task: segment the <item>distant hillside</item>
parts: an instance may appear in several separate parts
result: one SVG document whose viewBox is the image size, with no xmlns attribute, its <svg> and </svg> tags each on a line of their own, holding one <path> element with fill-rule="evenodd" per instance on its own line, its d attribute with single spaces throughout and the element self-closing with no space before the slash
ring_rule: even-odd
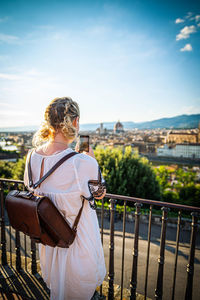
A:
<svg viewBox="0 0 200 300">
<path fill-rule="evenodd" d="M 152 129 L 161 128 L 172 129 L 197 128 L 199 123 L 200 123 L 200 114 L 194 114 L 192 115 L 182 115 L 174 117 L 168 118 L 164 118 L 152 121 L 135 123 L 137 122 L 121 122 L 123 125 L 125 129 L 132 129 L 136 128 L 141 129 Z M 92 123 L 93 124 L 81 124 L 80 129 L 80 130 L 85 131 L 90 130 L 92 131 L 96 129 L 101 125 L 97 123 L 96 124 Z M 104 124 L 104 128 L 111 129 L 113 129 L 114 125 L 117 122 L 106 122 L 102 124 Z"/>
<path fill-rule="evenodd" d="M 131 122 L 121 122 L 123 125 L 125 129 L 132 129 L 136 128 L 141 129 L 154 129 L 158 128 L 175 129 L 183 129 L 187 128 L 189 129 L 193 128 L 197 128 L 199 123 L 200 123 L 200 114 L 195 114 L 191 115 L 182 115 L 174 117 L 168 118 L 164 118 L 156 120 L 145 122 L 138 122 L 138 123 L 130 121 Z M 0 128 L 0 132 L 18 132 L 35 131 L 39 128 L 36 126 L 27 126 L 25 127 Z M 90 123 L 86 124 L 80 124 L 80 130 L 83 131 L 93 131 L 97 129 L 100 125 L 99 123 Z M 104 122 L 104 128 L 111 130 L 113 129 L 114 125 L 117 122 Z"/>
<path fill-rule="evenodd" d="M 195 114 L 191 115 L 182 115 L 170 118 L 164 118 L 153 121 L 146 122 L 140 123 L 137 124 L 139 129 L 140 128 L 145 129 L 145 128 L 149 129 L 162 128 L 180 128 L 197 128 L 199 123 L 200 123 L 200 114 Z"/>
</svg>

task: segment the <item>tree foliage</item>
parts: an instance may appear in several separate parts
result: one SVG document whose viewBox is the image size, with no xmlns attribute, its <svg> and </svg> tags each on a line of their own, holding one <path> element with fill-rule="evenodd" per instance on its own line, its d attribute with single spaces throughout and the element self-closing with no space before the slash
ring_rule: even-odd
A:
<svg viewBox="0 0 200 300">
<path fill-rule="evenodd" d="M 107 184 L 107 192 L 109 193 L 118 194 L 137 197 L 141 198 L 152 199 L 160 200 L 160 187 L 155 174 L 150 165 L 147 159 L 138 157 L 138 154 L 132 152 L 132 147 L 126 147 L 125 150 L 118 148 L 111 149 L 109 148 L 99 148 L 97 147 L 95 151 L 95 155 Z"/>
<path fill-rule="evenodd" d="M 154 169 L 156 176 L 157 179 L 163 192 L 166 190 L 164 189 L 170 188 L 170 181 L 169 183 L 171 173 L 173 172 L 169 170 L 169 169 L 164 166 L 159 166 L 158 168 Z"/>
<path fill-rule="evenodd" d="M 24 159 L 19 159 L 15 165 L 13 169 L 13 179 L 19 180 L 23 180 L 24 178 L 24 174 L 26 159 L 26 157 L 22 158 Z"/>
<path fill-rule="evenodd" d="M 179 194 L 175 191 L 168 189 L 167 189 L 163 191 L 162 196 L 162 200 L 165 202 L 169 202 L 178 204 L 179 202 Z"/>
<path fill-rule="evenodd" d="M 171 169 L 166 166 L 160 166 L 154 170 L 156 174 L 162 190 L 162 199 L 163 201 L 194 206 L 200 206 L 200 184 L 196 183 L 197 181 L 196 175 L 191 169 L 185 170 L 182 168 Z"/>
<path fill-rule="evenodd" d="M 0 161 L 0 176 L 1 178 L 5 178 L 19 180 L 23 180 L 25 165 L 26 158 L 25 157 L 22 159 L 18 159 L 18 161 L 16 162 L 4 161 Z"/>
<path fill-rule="evenodd" d="M 0 178 L 12 178 L 12 175 L 13 163 L 11 162 L 0 160 Z"/>
<path fill-rule="evenodd" d="M 180 200 L 183 204 L 193 206 L 200 207 L 200 187 L 199 183 L 198 186 L 196 183 L 196 185 L 192 182 L 180 188 L 179 194 L 179 198 Z"/>
</svg>

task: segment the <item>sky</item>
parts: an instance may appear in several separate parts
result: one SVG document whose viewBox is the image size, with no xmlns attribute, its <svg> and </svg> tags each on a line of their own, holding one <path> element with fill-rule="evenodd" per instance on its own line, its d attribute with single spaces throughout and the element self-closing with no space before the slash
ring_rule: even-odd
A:
<svg viewBox="0 0 200 300">
<path fill-rule="evenodd" d="M 127 121 L 140 122 L 153 120 L 165 117 L 171 117 L 183 114 L 195 114 L 200 113 L 200 1 L 172 0 L 111 1 L 97 0 L 90 1 L 44 0 L 0 0 L 0 127 L 5 127 L 38 125 L 42 122 L 45 109 L 49 102 L 56 97 L 69 96 L 79 103 L 81 113 L 80 124 L 118 121 Z"/>
</svg>

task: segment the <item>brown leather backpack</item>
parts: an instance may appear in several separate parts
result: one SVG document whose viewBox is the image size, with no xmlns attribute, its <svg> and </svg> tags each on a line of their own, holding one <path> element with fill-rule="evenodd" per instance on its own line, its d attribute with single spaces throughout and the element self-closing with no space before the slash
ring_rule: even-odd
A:
<svg viewBox="0 0 200 300">
<path fill-rule="evenodd" d="M 76 236 L 77 226 L 83 209 L 84 199 L 81 195 L 82 205 L 72 227 L 48 197 L 34 194 L 34 192 L 13 190 L 8 193 L 5 202 L 10 223 L 13 228 L 28 235 L 36 242 L 53 247 L 58 246 L 58 247 L 67 248 L 72 244 Z M 30 160 L 31 158 L 31 153 L 28 163 L 29 186 L 35 189 L 65 161 L 78 153 L 76 152 L 72 152 L 61 159 L 37 182 L 33 185 Z"/>
</svg>

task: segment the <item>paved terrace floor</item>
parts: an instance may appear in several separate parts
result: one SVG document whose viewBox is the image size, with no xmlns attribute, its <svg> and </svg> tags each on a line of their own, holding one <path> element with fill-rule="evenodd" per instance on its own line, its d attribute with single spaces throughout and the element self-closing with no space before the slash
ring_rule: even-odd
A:
<svg viewBox="0 0 200 300">
<path fill-rule="evenodd" d="M 181 230 L 180 237 L 179 254 L 178 261 L 176 286 L 175 299 L 180 300 L 184 299 L 185 290 L 187 273 L 186 270 L 186 266 L 188 262 L 190 235 L 190 230 Z M 163 294 L 163 300 L 167 300 L 171 299 L 172 285 L 174 266 L 174 259 L 176 235 L 176 228 L 167 227 L 165 254 L 164 279 Z M 156 285 L 158 265 L 158 260 L 160 248 L 160 236 L 161 226 L 153 224 L 152 223 L 150 256 L 148 283 L 148 290 L 147 297 L 154 299 L 154 292 Z M 147 244 L 148 228 L 148 224 L 140 222 L 139 252 L 138 261 L 138 273 L 137 292 L 143 294 L 144 294 L 144 287 L 146 267 Z M 129 288 L 132 265 L 132 252 L 134 240 L 134 223 L 130 222 L 126 222 L 125 260 L 124 271 L 124 287 Z M 122 221 L 118 220 L 115 224 L 115 277 L 114 282 L 120 285 L 121 279 L 121 266 L 122 244 L 122 230 L 123 226 Z M 195 254 L 195 268 L 193 286 L 193 300 L 200 300 L 199 294 L 200 292 L 199 286 L 200 262 L 200 234 L 198 230 L 197 237 L 197 248 Z M 104 251 L 107 269 L 108 271 L 109 253 L 109 221 L 104 218 Z"/>
<path fill-rule="evenodd" d="M 186 230 L 181 230 L 177 274 L 175 299 L 180 300 L 184 299 L 186 279 L 187 274 L 186 271 L 186 267 L 188 260 L 190 236 L 190 231 Z M 165 260 L 164 275 L 163 300 L 167 300 L 170 299 L 173 275 L 176 232 L 176 228 L 167 227 L 166 243 Z M 157 260 L 159 255 L 160 245 L 160 236 L 161 226 L 159 225 L 152 224 L 149 273 L 148 280 L 148 290 L 147 297 L 154 299 L 154 292 L 156 284 L 158 264 Z M 144 295 L 144 287 L 146 264 L 147 242 L 148 226 L 149 225 L 141 222 L 140 225 L 139 253 L 138 262 L 138 275 L 137 292 Z M 134 222 L 126 222 L 125 260 L 124 269 L 124 288 L 129 288 L 132 265 L 132 253 L 134 238 Z M 121 264 L 122 242 L 122 231 L 123 225 L 121 220 L 118 220 L 115 224 L 115 278 L 114 280 L 115 284 L 120 285 L 121 281 Z M 193 300 L 199 300 L 199 285 L 200 263 L 200 234 L 198 231 L 197 238 L 197 246 L 195 258 L 195 266 L 193 290 Z M 108 272 L 109 252 L 109 221 L 106 217 L 104 220 L 104 241 L 103 245 L 107 270 Z M 14 239 L 14 231 L 12 231 L 12 249 L 15 250 Z M 22 247 L 21 255 L 24 256 L 24 247 L 23 238 L 21 239 Z M 27 239 L 27 250 L 30 254 L 30 246 L 29 239 Z M 8 236 L 9 231 L 7 226 L 6 229 L 6 233 L 7 241 L 9 241 Z M 7 244 L 7 252 L 9 250 L 8 243 Z"/>
</svg>

